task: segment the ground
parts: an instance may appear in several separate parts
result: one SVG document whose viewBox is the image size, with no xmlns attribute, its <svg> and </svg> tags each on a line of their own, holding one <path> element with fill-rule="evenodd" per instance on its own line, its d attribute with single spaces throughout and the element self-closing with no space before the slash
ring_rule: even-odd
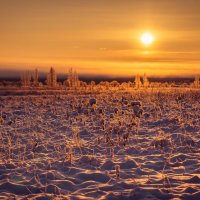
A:
<svg viewBox="0 0 200 200">
<path fill-rule="evenodd" d="M 73 92 L 66 94 L 49 95 L 45 94 L 35 95 L 18 95 L 0 96 L 0 102 L 1 113 L 0 125 L 0 199 L 123 199 L 146 199 L 150 200 L 161 199 L 200 199 L 200 102 L 200 90 L 182 89 L 153 89 L 155 90 L 111 91 L 88 93 L 81 92 Z"/>
</svg>

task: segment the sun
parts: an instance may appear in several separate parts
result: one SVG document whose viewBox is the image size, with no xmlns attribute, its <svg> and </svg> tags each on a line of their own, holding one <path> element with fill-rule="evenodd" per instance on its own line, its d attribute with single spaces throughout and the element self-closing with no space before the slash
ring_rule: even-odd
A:
<svg viewBox="0 0 200 200">
<path fill-rule="evenodd" d="M 153 43 L 154 39 L 153 35 L 149 32 L 146 32 L 142 34 L 140 40 L 141 38 L 141 42 L 145 45 L 148 46 Z"/>
</svg>

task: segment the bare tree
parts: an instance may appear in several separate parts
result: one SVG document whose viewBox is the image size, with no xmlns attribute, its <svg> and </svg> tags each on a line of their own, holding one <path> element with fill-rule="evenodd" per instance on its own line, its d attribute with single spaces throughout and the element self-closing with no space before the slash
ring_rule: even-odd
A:
<svg viewBox="0 0 200 200">
<path fill-rule="evenodd" d="M 57 85 L 57 75 L 55 69 L 52 67 L 51 66 L 49 73 L 47 75 L 47 85 L 50 87 L 56 87 Z"/>
<path fill-rule="evenodd" d="M 33 80 L 34 86 L 39 86 L 39 80 L 38 69 L 36 68 L 34 72 Z"/>
<path fill-rule="evenodd" d="M 136 75 L 135 78 L 135 88 L 138 89 L 140 88 L 142 84 L 140 79 L 140 75 Z"/>
<path fill-rule="evenodd" d="M 147 74 L 144 74 L 143 79 L 143 87 L 145 88 L 149 87 L 149 81 L 146 75 Z"/>
<path fill-rule="evenodd" d="M 196 75 L 195 78 L 194 82 L 194 86 L 195 88 L 199 88 L 200 86 L 199 75 Z"/>
<path fill-rule="evenodd" d="M 72 68 L 70 68 L 69 71 L 67 80 L 64 82 L 66 86 L 69 86 L 71 88 L 76 88 L 80 87 L 80 83 L 77 72 L 75 70 L 74 72 Z"/>
<path fill-rule="evenodd" d="M 26 71 L 22 73 L 21 76 L 21 85 L 24 87 L 30 86 L 31 84 L 31 75 L 29 71 Z"/>
</svg>

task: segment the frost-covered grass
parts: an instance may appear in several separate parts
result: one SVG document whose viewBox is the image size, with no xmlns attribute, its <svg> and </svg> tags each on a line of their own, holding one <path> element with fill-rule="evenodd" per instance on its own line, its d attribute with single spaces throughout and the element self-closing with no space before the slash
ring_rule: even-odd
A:
<svg viewBox="0 0 200 200">
<path fill-rule="evenodd" d="M 143 90 L 90 93 L 73 92 L 66 95 L 5 96 L 0 98 L 0 199 L 24 199 L 28 198 L 37 199 L 44 197 L 48 199 L 128 199 L 171 199 L 175 198 L 184 199 L 199 199 L 200 195 L 200 164 L 199 160 L 200 146 L 200 90 L 169 89 L 163 90 L 150 90 Z"/>
</svg>

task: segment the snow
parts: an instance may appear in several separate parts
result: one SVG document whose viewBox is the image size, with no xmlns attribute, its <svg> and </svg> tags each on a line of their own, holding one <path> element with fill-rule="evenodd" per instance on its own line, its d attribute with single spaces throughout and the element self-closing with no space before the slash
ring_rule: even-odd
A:
<svg viewBox="0 0 200 200">
<path fill-rule="evenodd" d="M 200 199 L 200 102 L 200 90 L 168 90 L 138 90 L 119 92 L 111 92 L 107 91 L 91 94 L 71 92 L 67 94 L 45 95 L 19 95 L 1 96 L 0 109 L 0 199 L 102 199 L 189 199 Z"/>
</svg>

